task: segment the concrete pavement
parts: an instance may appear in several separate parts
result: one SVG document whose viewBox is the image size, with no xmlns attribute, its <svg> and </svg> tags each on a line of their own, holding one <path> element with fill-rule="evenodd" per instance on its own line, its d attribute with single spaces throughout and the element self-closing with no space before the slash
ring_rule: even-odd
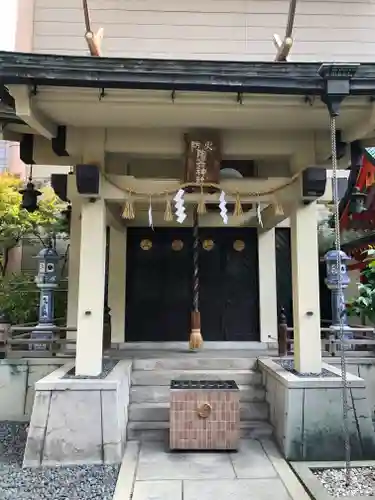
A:
<svg viewBox="0 0 375 500">
<path fill-rule="evenodd" d="M 238 453 L 219 453 L 199 452 L 188 453 L 170 452 L 165 442 L 128 442 L 117 485 L 114 500 L 254 500 L 305 500 L 309 498 L 293 473 L 271 440 L 242 440 Z"/>
</svg>

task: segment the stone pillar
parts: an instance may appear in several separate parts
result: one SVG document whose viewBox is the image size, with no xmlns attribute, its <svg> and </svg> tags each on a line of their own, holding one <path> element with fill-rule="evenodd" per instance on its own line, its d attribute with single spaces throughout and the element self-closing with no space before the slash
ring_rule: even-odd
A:
<svg viewBox="0 0 375 500">
<path fill-rule="evenodd" d="M 315 202 L 308 205 L 297 207 L 290 217 L 291 233 L 292 274 L 293 296 L 294 340 L 294 360 L 296 370 L 302 373 L 320 373 L 322 361 L 321 354 L 320 323 L 319 274 L 319 261 L 317 233 L 317 206 Z"/>
<path fill-rule="evenodd" d="M 277 291 L 276 268 L 275 228 L 264 232 L 258 231 L 258 255 L 259 277 L 259 292 L 260 326 L 260 338 L 261 342 L 277 342 Z"/>
<path fill-rule="evenodd" d="M 108 283 L 108 304 L 111 310 L 111 316 L 112 334 L 111 341 L 115 343 L 125 342 L 125 304 L 126 282 L 126 228 L 121 232 L 112 227 L 110 229 L 110 237 Z"/>
<path fill-rule="evenodd" d="M 78 301 L 79 272 L 80 264 L 81 225 L 80 217 L 81 215 L 81 205 L 79 199 L 72 201 L 71 221 L 70 228 L 69 266 L 68 273 L 68 293 L 67 316 L 67 326 L 72 327 L 77 327 Z M 67 338 L 76 339 L 76 332 L 67 332 Z"/>
<path fill-rule="evenodd" d="M 81 234 L 79 280 L 76 361 L 76 375 L 96 376 L 101 373 L 102 368 L 104 295 L 105 287 L 106 228 L 106 215 L 105 202 L 102 198 L 94 202 L 84 200 L 81 209 Z"/>
</svg>

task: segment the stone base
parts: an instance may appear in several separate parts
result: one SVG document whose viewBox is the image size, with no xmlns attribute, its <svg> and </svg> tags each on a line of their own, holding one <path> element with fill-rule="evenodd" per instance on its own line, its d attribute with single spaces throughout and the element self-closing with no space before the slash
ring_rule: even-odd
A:
<svg viewBox="0 0 375 500">
<path fill-rule="evenodd" d="M 0 360 L 0 421 L 4 421 L 8 420 L 21 422 L 30 420 L 35 395 L 34 386 L 37 381 L 48 375 L 67 362 L 67 359 L 55 358 L 36 358 L 24 359 L 6 359 Z"/>
<path fill-rule="evenodd" d="M 343 427 L 342 388 L 340 370 L 323 362 L 323 367 L 337 376 L 329 377 L 299 377 L 287 371 L 270 359 L 260 359 L 259 364 L 267 394 L 267 400 L 270 406 L 270 418 L 274 428 L 275 437 L 286 458 L 293 461 L 307 460 L 312 461 L 322 461 L 345 460 Z M 375 459 L 375 435 L 370 408 L 366 398 L 366 392 L 365 381 L 359 377 L 347 373 L 348 382 L 349 428 L 351 447 L 351 456 L 353 460 Z"/>
<path fill-rule="evenodd" d="M 23 465 L 27 467 L 37 467 L 43 465 L 114 464 L 121 462 L 125 445 L 131 375 L 131 361 L 125 360 L 119 362 L 104 379 L 85 379 L 63 378 L 75 364 L 70 362 L 36 383 L 34 404 L 30 424 Z"/>
</svg>

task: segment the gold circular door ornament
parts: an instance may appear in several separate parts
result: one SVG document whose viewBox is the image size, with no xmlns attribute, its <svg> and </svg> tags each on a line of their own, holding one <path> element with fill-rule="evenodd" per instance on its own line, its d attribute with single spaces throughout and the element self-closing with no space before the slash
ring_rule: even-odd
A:
<svg viewBox="0 0 375 500">
<path fill-rule="evenodd" d="M 205 403 L 198 407 L 198 408 L 197 412 L 199 417 L 202 418 L 207 418 L 210 416 L 212 409 L 211 405 L 209 403 Z"/>
<path fill-rule="evenodd" d="M 206 239 L 205 241 L 204 239 L 202 246 L 204 250 L 209 251 L 213 249 L 214 245 L 214 241 L 210 239 Z"/>
<path fill-rule="evenodd" d="M 182 240 L 174 240 L 172 243 L 172 250 L 177 251 L 181 251 L 183 248 L 184 244 Z"/>
<path fill-rule="evenodd" d="M 235 240 L 233 244 L 233 247 L 235 251 L 240 252 L 244 250 L 245 246 L 245 245 L 244 241 L 240 240 Z"/>
<path fill-rule="evenodd" d="M 142 250 L 147 251 L 151 249 L 152 247 L 152 241 L 148 239 L 145 239 L 141 241 L 140 246 Z"/>
</svg>

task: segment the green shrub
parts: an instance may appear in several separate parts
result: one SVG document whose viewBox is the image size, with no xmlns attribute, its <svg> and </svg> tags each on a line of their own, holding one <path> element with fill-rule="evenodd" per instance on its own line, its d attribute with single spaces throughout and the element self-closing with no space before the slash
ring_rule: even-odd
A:
<svg viewBox="0 0 375 500">
<path fill-rule="evenodd" d="M 349 302 L 348 307 L 348 312 L 349 316 L 359 316 L 366 319 L 375 325 L 375 250 L 368 250 L 367 252 L 366 267 L 361 272 L 362 281 L 358 286 L 359 296 Z"/>
<path fill-rule="evenodd" d="M 28 273 L 16 273 L 0 279 L 0 314 L 8 321 L 12 324 L 37 323 L 39 299 L 39 292 L 34 281 L 34 276 Z"/>
<path fill-rule="evenodd" d="M 33 274 L 24 272 L 13 274 L 9 276 L 0 278 L 0 315 L 13 325 L 31 323 L 38 323 L 39 305 L 39 297 L 40 293 L 34 281 L 35 277 Z M 63 318 L 57 323 L 62 324 L 66 324 L 67 294 L 64 289 L 66 286 L 66 282 L 63 287 L 57 289 L 54 294 L 55 303 L 54 312 L 54 317 L 59 319 Z"/>
</svg>

